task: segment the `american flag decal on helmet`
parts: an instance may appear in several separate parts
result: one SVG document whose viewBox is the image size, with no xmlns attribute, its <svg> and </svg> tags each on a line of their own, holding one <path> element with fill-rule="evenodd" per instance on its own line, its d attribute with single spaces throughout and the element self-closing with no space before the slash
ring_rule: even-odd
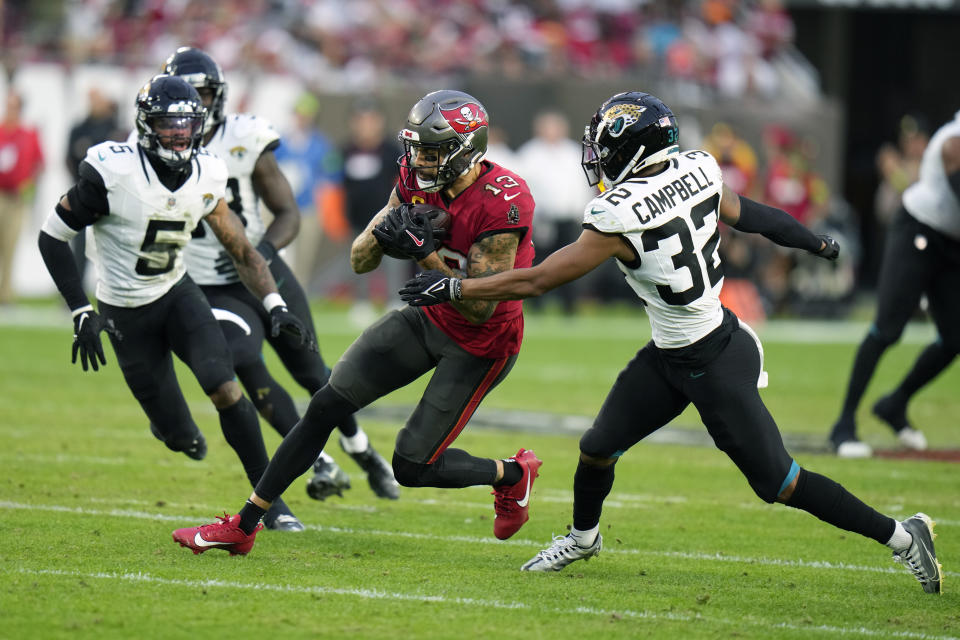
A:
<svg viewBox="0 0 960 640">
<path fill-rule="evenodd" d="M 670 126 L 670 121 L 669 117 L 664 116 L 666 117 L 661 117 L 658 121 L 659 126 L 663 127 L 667 127 Z"/>
</svg>

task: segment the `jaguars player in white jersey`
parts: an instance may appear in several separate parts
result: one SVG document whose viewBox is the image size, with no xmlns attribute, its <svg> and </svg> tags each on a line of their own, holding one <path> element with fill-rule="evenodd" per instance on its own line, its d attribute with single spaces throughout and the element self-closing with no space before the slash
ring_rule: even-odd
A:
<svg viewBox="0 0 960 640">
<path fill-rule="evenodd" d="M 907 406 L 912 396 L 945 369 L 960 352 L 960 188 L 960 115 L 959 111 L 954 118 L 936 131 L 924 151 L 917 181 L 905 190 L 902 203 L 887 234 L 877 293 L 877 307 L 873 324 L 858 348 L 841 412 L 830 433 L 830 442 L 839 457 L 869 457 L 873 449 L 857 437 L 855 414 L 883 352 L 898 341 L 908 321 L 915 312 L 922 294 L 926 295 L 938 335 L 936 340 L 925 348 L 898 387 L 875 402 L 871 411 L 894 431 L 901 446 L 920 451 L 927 448 L 926 438 L 921 430 L 912 427 L 907 417 Z"/>
<path fill-rule="evenodd" d="M 602 193 L 586 205 L 581 236 L 534 267 L 509 271 L 485 278 L 455 279 L 436 271 L 419 274 L 401 290 L 401 298 L 417 306 L 463 299 L 516 299 L 536 296 L 587 273 L 611 257 L 646 307 L 653 336 L 620 373 L 591 428 L 581 437 L 579 462 L 574 479 L 573 529 L 522 566 L 526 571 L 559 571 L 573 561 L 598 555 L 602 546 L 599 524 L 603 501 L 613 487 L 615 463 L 631 446 L 673 420 L 692 402 L 717 446 L 733 460 L 760 499 L 802 509 L 835 526 L 864 535 L 894 549 L 894 557 L 909 567 L 927 592 L 940 593 L 941 572 L 932 544 L 932 521 L 923 513 L 899 522 L 870 508 L 833 480 L 800 467 L 785 450 L 780 433 L 756 389 L 766 384 L 760 344 L 754 332 L 718 301 L 724 273 L 718 252 L 720 220 L 742 231 L 762 234 L 782 246 L 804 249 L 827 259 L 836 259 L 840 248 L 832 238 L 813 234 L 785 212 L 737 195 L 724 185 L 716 159 L 704 151 L 679 152 L 679 127 L 673 113 L 658 98 L 640 91 L 616 94 L 601 105 L 585 129 L 583 166 L 591 185 L 601 185 Z"/>
<path fill-rule="evenodd" d="M 220 66 L 203 50 L 182 46 L 164 62 L 164 72 L 181 77 L 197 89 L 210 114 L 204 127 L 202 148 L 226 161 L 228 172 L 226 202 L 245 225 L 247 236 L 269 262 L 272 273 L 291 311 L 313 332 L 313 319 L 304 290 L 277 251 L 291 243 L 299 231 L 300 215 L 292 190 L 278 165 L 273 151 L 280 145 L 279 135 L 266 120 L 250 114 L 225 114 L 227 86 Z M 268 335 L 269 317 L 238 279 L 235 267 L 220 242 L 203 223 L 197 227 L 184 253 L 187 270 L 207 297 L 228 340 L 237 376 L 262 416 L 284 437 L 300 419 L 290 394 L 269 373 L 261 354 L 264 339 L 269 342 L 292 377 L 312 395 L 326 383 L 330 372 L 319 352 L 291 348 L 285 340 Z M 378 454 L 352 414 L 339 425 L 341 446 L 366 473 L 371 488 L 380 498 L 397 499 L 400 493 L 391 466 Z M 324 451 L 314 464 L 314 475 L 307 483 L 307 494 L 319 501 L 350 488 L 349 476 Z M 302 529 L 302 525 L 288 517 L 263 519 L 268 528 Z M 261 199 L 274 218 L 267 227 L 260 212 Z"/>
<path fill-rule="evenodd" d="M 106 329 L 127 384 L 148 417 L 155 435 L 171 449 L 199 460 L 206 455 L 206 442 L 190 413 L 175 374 L 171 353 L 187 363 L 218 411 L 223 434 L 240 459 L 249 480 L 256 484 L 268 461 L 256 411 L 235 382 L 227 343 L 202 292 L 187 274 L 181 251 L 202 221 L 229 252 L 239 276 L 271 318 L 271 332 L 284 335 L 294 348 L 305 348 L 312 339 L 301 321 L 288 310 L 264 259 L 247 240 L 242 226 L 226 205 L 227 168 L 222 160 L 199 148 L 206 111 L 195 89 L 177 76 L 161 75 L 153 77 L 137 94 L 136 143 L 107 142 L 91 147 L 79 169 L 79 180 L 59 202 L 39 233 L 39 247 L 47 268 L 74 315 L 73 363 L 79 354 L 83 371 L 107 363 L 98 333 Z M 91 225 L 98 250 L 97 312 L 85 295 L 68 241 Z"/>
</svg>

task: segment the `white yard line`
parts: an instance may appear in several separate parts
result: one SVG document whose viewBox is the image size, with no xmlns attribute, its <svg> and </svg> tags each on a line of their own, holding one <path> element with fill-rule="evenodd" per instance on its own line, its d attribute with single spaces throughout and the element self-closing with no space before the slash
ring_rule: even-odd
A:
<svg viewBox="0 0 960 640">
<path fill-rule="evenodd" d="M 607 554 L 681 559 L 686 560 L 741 563 L 765 566 L 791 567 L 881 573 L 905 573 L 902 568 L 895 566 L 868 566 L 834 562 L 771 558 L 695 552 L 661 551 L 629 549 L 612 549 L 609 542 L 602 553 Z M 307 530 L 338 535 L 384 537 L 450 543 L 482 544 L 502 546 L 506 545 L 538 549 L 543 547 L 543 542 L 517 539 L 502 541 L 485 537 L 440 535 L 403 531 L 354 528 L 306 524 Z M 79 506 L 27 504 L 0 500 L 0 509 L 60 512 L 88 516 L 104 516 L 163 521 L 190 524 L 200 524 L 202 517 L 188 515 L 166 514 L 134 509 L 91 509 Z M 960 576 L 958 572 L 944 571 L 945 576 Z"/>
<path fill-rule="evenodd" d="M 905 638 L 917 640 L 959 640 L 953 636 L 933 635 L 908 631 L 892 632 L 888 629 L 850 628 L 827 625 L 809 626 L 788 622 L 770 623 L 747 618 L 732 620 L 700 614 L 683 614 L 664 612 L 601 609 L 590 607 L 541 607 L 522 602 L 517 602 L 367 589 L 291 585 L 287 584 L 217 580 L 198 580 L 166 578 L 140 572 L 132 573 L 98 572 L 93 573 L 53 569 L 39 569 L 19 567 L 13 571 L 23 575 L 90 579 L 161 585 L 179 587 L 307 594 L 338 595 L 368 599 L 430 603 L 490 609 L 533 611 L 557 615 L 581 614 L 586 616 L 608 618 L 612 617 L 679 622 L 691 622 L 739 627 L 746 625 L 767 629 L 785 629 L 818 632 L 826 634 L 892 638 Z M 0 571 L 10 573 L 10 567 L 3 567 Z"/>
</svg>

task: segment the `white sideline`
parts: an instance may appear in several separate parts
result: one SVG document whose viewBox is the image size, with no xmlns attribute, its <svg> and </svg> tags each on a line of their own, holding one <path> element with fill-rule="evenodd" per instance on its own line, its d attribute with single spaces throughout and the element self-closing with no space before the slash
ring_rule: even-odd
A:
<svg viewBox="0 0 960 640">
<path fill-rule="evenodd" d="M 99 572 L 91 573 L 53 569 L 34 569 L 19 567 L 14 571 L 21 574 L 39 576 L 45 575 L 74 578 L 116 580 L 195 588 L 219 588 L 292 593 L 354 596 L 360 598 L 474 606 L 497 609 L 538 611 L 551 614 L 567 614 L 574 613 L 607 618 L 614 616 L 635 619 L 660 620 L 720 624 L 739 627 L 745 624 L 765 628 L 811 631 L 848 635 L 925 640 L 960 640 L 954 636 L 944 636 L 906 631 L 875 630 L 862 627 L 848 628 L 829 625 L 810 626 L 784 622 L 770 624 L 745 618 L 734 620 L 710 617 L 700 614 L 687 615 L 667 612 L 599 609 L 579 606 L 566 609 L 557 607 L 534 607 L 526 603 L 435 595 L 383 591 L 367 589 L 308 586 L 216 580 L 196 580 L 164 578 L 140 572 L 132 573 Z M 5 567 L 1 572 L 9 572 Z"/>
<path fill-rule="evenodd" d="M 609 542 L 602 553 L 607 554 L 670 558 L 688 560 L 743 563 L 756 565 L 899 574 L 905 573 L 899 566 L 867 566 L 825 561 L 795 560 L 696 552 L 642 550 L 626 548 L 622 549 L 610 548 Z M 488 537 L 466 536 L 449 536 L 412 532 L 354 528 L 305 524 L 306 530 L 334 534 L 398 538 L 439 542 L 516 546 L 539 549 L 543 547 L 542 541 L 516 539 L 500 541 Z M 77 506 L 26 504 L 0 500 L 0 509 L 61 512 L 89 516 L 107 516 L 197 524 L 207 520 L 194 516 L 152 513 L 146 511 L 122 509 L 89 509 Z M 944 576 L 960 577 L 960 572 L 944 571 Z"/>
</svg>

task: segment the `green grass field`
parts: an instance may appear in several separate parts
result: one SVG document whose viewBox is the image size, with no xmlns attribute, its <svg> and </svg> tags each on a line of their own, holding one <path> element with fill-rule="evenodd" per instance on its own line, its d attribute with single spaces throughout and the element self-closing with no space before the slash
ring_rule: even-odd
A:
<svg viewBox="0 0 960 640">
<path fill-rule="evenodd" d="M 330 451 L 353 477 L 353 490 L 322 503 L 307 498 L 303 477 L 284 496 L 309 529 L 300 534 L 261 533 L 252 554 L 237 558 L 216 550 L 197 556 L 171 542 L 172 529 L 210 521 L 223 510 L 236 512 L 250 491 L 236 458 L 220 435 L 215 412 L 185 368 L 178 370 L 198 422 L 211 444 L 207 458 L 199 463 L 168 451 L 150 435 L 145 418 L 126 388 L 108 346 L 108 367 L 93 375 L 69 364 L 70 322 L 49 303 L 0 317 L 0 487 L 0 638 L 240 637 L 424 638 L 960 638 L 960 468 L 955 463 L 876 459 L 845 461 L 807 449 L 794 453 L 802 465 L 830 476 L 883 512 L 902 518 L 922 509 L 939 522 L 937 548 L 946 572 L 943 596 L 929 596 L 880 544 L 827 526 L 803 512 L 759 502 L 727 457 L 710 447 L 641 443 L 624 456 L 601 523 L 605 549 L 599 557 L 552 575 L 522 574 L 517 568 L 569 525 L 578 435 L 558 426 L 555 434 L 475 426 L 464 431 L 457 444 L 480 456 L 507 457 L 523 445 L 545 460 L 533 493 L 530 522 L 508 542 L 493 538 L 490 489 L 403 489 L 399 502 L 376 500 L 356 466 L 334 444 Z M 487 398 L 483 407 L 593 416 L 619 370 L 650 335 L 643 313 L 609 310 L 571 318 L 531 315 L 521 359 L 506 381 Z M 763 395 L 785 434 L 821 443 L 836 414 L 862 327 L 839 324 L 772 324 L 762 330 L 770 383 Z M 910 415 L 936 449 L 960 449 L 960 366 L 954 366 L 916 397 Z M 893 434 L 868 414 L 873 400 L 901 377 L 932 331 L 920 325 L 885 356 L 860 411 L 861 434 L 876 447 L 894 448 Z M 357 333 L 341 309 L 328 305 L 317 311 L 323 353 L 332 363 Z M 398 424 L 367 416 L 360 420 L 380 451 L 389 455 Z M 381 400 L 374 408 L 411 406 L 419 396 L 422 381 Z M 691 430 L 700 424 L 689 409 L 676 422 Z M 266 436 L 271 451 L 279 440 L 271 430 Z"/>
</svg>

